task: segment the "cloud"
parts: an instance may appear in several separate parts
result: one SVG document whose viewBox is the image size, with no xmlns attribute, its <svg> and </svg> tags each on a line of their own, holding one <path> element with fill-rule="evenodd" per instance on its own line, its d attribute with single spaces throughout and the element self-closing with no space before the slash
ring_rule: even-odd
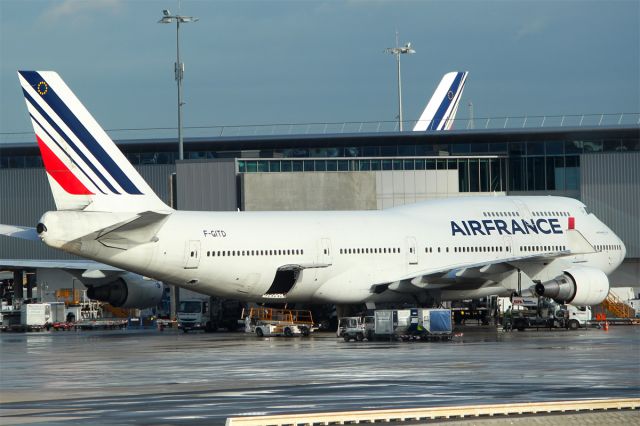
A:
<svg viewBox="0 0 640 426">
<path fill-rule="evenodd" d="M 74 23 L 81 21 L 85 21 L 100 13 L 108 12 L 114 14 L 119 12 L 123 4 L 123 0 L 66 0 L 59 2 L 55 2 L 55 4 L 43 12 L 40 19 L 51 22 L 72 18 Z"/>
<path fill-rule="evenodd" d="M 516 33 L 516 39 L 519 40 L 523 38 L 541 33 L 549 26 L 549 19 L 545 17 L 538 17 L 524 23 Z"/>
</svg>

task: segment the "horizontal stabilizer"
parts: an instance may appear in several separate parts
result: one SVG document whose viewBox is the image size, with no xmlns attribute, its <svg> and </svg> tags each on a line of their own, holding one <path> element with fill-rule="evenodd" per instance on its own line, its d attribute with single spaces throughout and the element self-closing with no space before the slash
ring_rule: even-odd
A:
<svg viewBox="0 0 640 426">
<path fill-rule="evenodd" d="M 97 239 L 101 243 L 106 246 L 126 250 L 138 245 L 150 242 L 157 241 L 155 236 L 157 232 L 167 218 L 168 214 L 152 212 L 138 213 L 136 218 L 125 223 L 120 223 L 101 231 Z"/>
<path fill-rule="evenodd" d="M 37 232 L 35 228 L 19 226 L 9 225 L 0 224 L 0 235 L 3 235 L 19 239 L 39 241 L 40 239 Z"/>
</svg>

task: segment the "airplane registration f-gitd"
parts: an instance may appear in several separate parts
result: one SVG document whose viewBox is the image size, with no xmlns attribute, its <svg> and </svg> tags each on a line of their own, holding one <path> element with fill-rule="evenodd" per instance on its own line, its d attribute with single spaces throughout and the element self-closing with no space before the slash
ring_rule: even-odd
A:
<svg viewBox="0 0 640 426">
<path fill-rule="evenodd" d="M 257 302 L 310 302 L 343 304 L 386 301 L 422 303 L 510 294 L 520 286 L 559 301 L 581 305 L 599 304 L 609 293 L 608 275 L 625 259 L 624 243 L 577 200 L 559 197 L 522 197 L 500 196 L 439 199 L 378 211 L 288 212 L 194 212 L 173 210 L 160 200 L 100 126 L 55 72 L 19 71 L 19 77 L 57 208 L 44 214 L 35 230 L 46 245 L 77 255 L 203 293 Z"/>
</svg>

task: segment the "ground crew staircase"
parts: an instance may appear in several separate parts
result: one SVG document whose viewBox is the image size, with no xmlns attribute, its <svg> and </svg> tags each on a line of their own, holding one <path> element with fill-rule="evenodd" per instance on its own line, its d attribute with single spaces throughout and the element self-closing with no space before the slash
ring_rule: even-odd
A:
<svg viewBox="0 0 640 426">
<path fill-rule="evenodd" d="M 625 303 L 613 293 L 609 292 L 608 296 L 600 305 L 604 312 L 608 312 L 613 317 L 621 319 L 628 319 L 634 323 L 639 320 L 635 318 L 635 310 L 631 307 Z"/>
</svg>

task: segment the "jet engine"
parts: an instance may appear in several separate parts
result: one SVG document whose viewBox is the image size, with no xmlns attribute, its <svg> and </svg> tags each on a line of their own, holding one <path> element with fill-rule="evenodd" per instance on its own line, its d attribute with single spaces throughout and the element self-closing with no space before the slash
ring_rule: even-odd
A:
<svg viewBox="0 0 640 426">
<path fill-rule="evenodd" d="M 601 303 L 607 297 L 609 290 L 609 283 L 608 278 L 605 273 L 598 269 L 590 267 L 574 267 L 563 271 L 563 274 L 549 281 L 535 285 L 535 291 L 537 295 L 551 298 L 559 303 L 570 303 L 577 306 L 594 305 Z"/>
<path fill-rule="evenodd" d="M 123 308 L 127 309 L 131 308 L 142 309 L 156 306 L 160 303 L 163 293 L 163 284 L 157 281 L 144 279 L 139 275 L 127 273 L 106 284 L 98 285 L 88 286 L 87 296 L 92 299 L 108 303 L 115 307 Z"/>
</svg>

